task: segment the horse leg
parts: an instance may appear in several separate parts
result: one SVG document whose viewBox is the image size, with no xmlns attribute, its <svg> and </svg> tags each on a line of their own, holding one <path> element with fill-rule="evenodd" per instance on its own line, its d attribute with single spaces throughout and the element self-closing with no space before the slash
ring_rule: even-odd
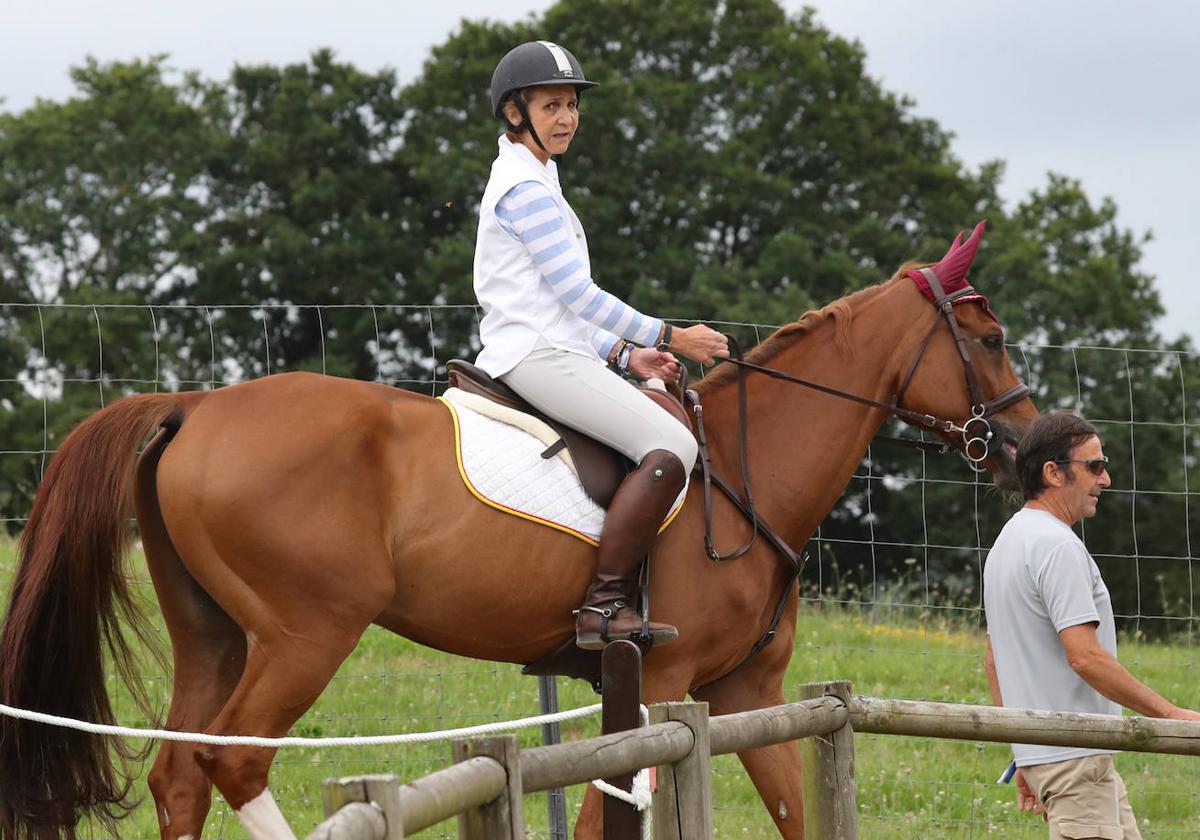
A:
<svg viewBox="0 0 1200 840">
<path fill-rule="evenodd" d="M 780 627 L 780 636 L 740 669 L 692 693 L 694 698 L 708 703 L 710 715 L 728 714 L 779 705 L 785 702 L 782 687 L 784 673 L 792 652 L 792 635 Z M 797 743 L 793 741 L 737 753 L 782 837 L 788 840 L 801 840 L 804 836 L 804 821 L 801 778 L 801 758 Z"/>
<path fill-rule="evenodd" d="M 160 438 L 147 447 L 139 465 L 135 496 L 145 558 L 172 643 L 174 673 L 172 697 L 165 728 L 195 732 L 206 728 L 229 698 L 243 670 L 246 650 L 244 634 L 226 612 L 203 590 L 185 568 L 164 527 L 154 486 L 154 474 L 166 437 Z M 163 840 L 194 840 L 200 836 L 211 802 L 211 784 L 194 757 L 194 745 L 168 740 L 160 748 L 147 780 L 154 798 Z"/>
<path fill-rule="evenodd" d="M 258 633 L 250 633 L 245 668 L 233 694 L 207 730 L 215 734 L 248 734 L 280 738 L 308 710 L 353 648 L 369 622 L 349 624 L 325 619 L 333 616 L 308 615 L 302 626 L 284 622 Z M 196 750 L 196 760 L 238 816 L 251 840 L 295 840 L 292 832 L 269 791 L 268 774 L 276 749 L 235 745 L 205 746 Z"/>
<path fill-rule="evenodd" d="M 180 731 L 200 731 L 206 728 L 228 699 L 240 675 L 245 655 L 245 639 L 239 628 L 225 617 L 223 622 L 215 619 L 211 626 L 193 627 L 190 640 L 174 642 L 175 661 L 173 694 L 165 728 Z M 194 839 L 199 837 L 211 803 L 211 783 L 195 759 L 195 745 L 171 740 L 162 745 L 147 780 L 156 803 L 162 840 Z"/>
</svg>

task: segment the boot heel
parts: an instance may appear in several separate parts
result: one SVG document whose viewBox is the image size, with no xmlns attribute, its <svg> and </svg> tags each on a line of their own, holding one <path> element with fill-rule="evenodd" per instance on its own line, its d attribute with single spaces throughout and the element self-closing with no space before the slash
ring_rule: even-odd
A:
<svg viewBox="0 0 1200 840">
<path fill-rule="evenodd" d="M 589 632 L 581 634 L 577 631 L 576 638 L 576 646 L 584 650 L 602 650 L 607 646 L 608 642 L 604 641 L 598 632 Z"/>
</svg>

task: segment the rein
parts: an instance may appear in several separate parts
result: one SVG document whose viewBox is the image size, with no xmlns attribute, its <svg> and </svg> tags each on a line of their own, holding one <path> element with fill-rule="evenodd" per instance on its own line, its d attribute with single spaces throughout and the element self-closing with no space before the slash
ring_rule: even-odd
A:
<svg viewBox="0 0 1200 840">
<path fill-rule="evenodd" d="M 932 268 L 920 269 L 936 296 L 934 303 L 946 320 L 962 362 L 971 404 L 971 417 L 960 426 L 953 422 L 899 406 L 942 319 L 934 319 L 893 399 L 887 403 L 746 361 L 736 337 L 728 336 L 732 355 L 720 360 L 737 367 L 738 407 L 738 450 L 744 498 L 713 470 L 703 419 L 703 410 L 695 391 L 683 390 L 695 417 L 699 451 L 698 466 L 703 477 L 704 541 L 706 556 L 715 563 L 741 558 L 755 543 L 760 533 L 787 562 L 787 579 L 765 634 L 754 644 L 746 657 L 726 675 L 739 669 L 774 638 L 792 590 L 808 558 L 790 547 L 758 514 L 752 497 L 748 457 L 746 371 L 751 371 L 885 411 L 888 419 L 898 417 L 912 425 L 932 431 L 963 436 L 960 452 L 976 470 L 1003 442 L 1002 435 L 989 418 L 1029 396 L 1029 387 L 1022 382 L 991 400 L 985 399 L 954 311 L 954 302 L 976 291 L 969 285 L 948 294 Z M 716 550 L 713 529 L 711 485 L 715 485 L 751 523 L 751 535 L 743 544 L 724 554 Z M 943 454 L 953 451 L 953 444 L 885 436 L 881 439 Z"/>
<path fill-rule="evenodd" d="M 959 426 L 952 421 L 909 410 L 899 405 L 920 364 L 940 321 L 934 319 L 895 396 L 887 403 L 792 375 L 778 370 L 746 361 L 738 346 L 736 354 L 720 361 L 837 397 L 884 410 L 890 418 L 897 417 L 912 425 L 932 431 L 963 436 L 962 453 L 975 467 L 994 453 L 994 446 L 1000 442 L 988 418 L 1027 398 L 1030 388 L 1022 382 L 991 400 L 985 399 L 953 308 L 955 301 L 977 292 L 969 284 L 947 295 L 939 279 L 932 269 L 926 268 L 920 270 L 938 296 L 934 302 L 948 324 L 963 366 L 964 375 L 971 400 L 972 416 Z M 891 437 L 883 439 L 942 453 L 951 451 L 950 445 Z M 743 421 L 743 394 L 739 391 L 739 426 Z M 739 389 L 745 388 L 739 375 Z M 739 436 L 744 436 L 744 429 L 739 429 Z"/>
</svg>

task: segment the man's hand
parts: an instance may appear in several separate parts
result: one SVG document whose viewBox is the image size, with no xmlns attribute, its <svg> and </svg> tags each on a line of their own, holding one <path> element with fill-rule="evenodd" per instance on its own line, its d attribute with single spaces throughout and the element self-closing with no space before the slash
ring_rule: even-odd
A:
<svg viewBox="0 0 1200 840">
<path fill-rule="evenodd" d="M 1017 769 L 1014 776 L 1018 794 L 1018 806 L 1019 810 L 1042 815 L 1044 820 L 1049 820 L 1042 804 L 1024 778 L 1022 771 Z"/>
<path fill-rule="evenodd" d="M 1094 621 L 1063 628 L 1059 635 L 1069 665 L 1080 677 L 1099 693 L 1111 700 L 1144 716 L 1157 718 L 1194 719 L 1194 713 L 1174 705 L 1136 678 L 1099 643 Z"/>
<path fill-rule="evenodd" d="M 631 352 L 628 364 L 628 370 L 643 381 L 653 378 L 660 378 L 668 385 L 674 385 L 680 377 L 681 365 L 673 354 L 666 352 L 662 352 L 652 348 L 636 348 Z"/>
</svg>

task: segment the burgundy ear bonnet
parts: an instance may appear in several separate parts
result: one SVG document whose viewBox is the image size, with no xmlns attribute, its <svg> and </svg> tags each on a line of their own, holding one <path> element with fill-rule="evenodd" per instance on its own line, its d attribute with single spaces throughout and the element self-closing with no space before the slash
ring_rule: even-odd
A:
<svg viewBox="0 0 1200 840">
<path fill-rule="evenodd" d="M 946 295 L 952 293 L 970 285 L 966 274 L 975 257 L 986 226 L 986 220 L 978 222 L 967 241 L 963 242 L 964 230 L 958 234 L 943 258 L 931 268 L 941 282 Z M 929 283 L 919 270 L 914 269 L 906 272 L 926 297 L 935 302 L 938 297 L 930 287 Z M 978 302 L 993 320 L 998 320 L 990 308 L 986 297 L 975 290 L 954 300 L 955 305 L 966 302 Z"/>
</svg>

